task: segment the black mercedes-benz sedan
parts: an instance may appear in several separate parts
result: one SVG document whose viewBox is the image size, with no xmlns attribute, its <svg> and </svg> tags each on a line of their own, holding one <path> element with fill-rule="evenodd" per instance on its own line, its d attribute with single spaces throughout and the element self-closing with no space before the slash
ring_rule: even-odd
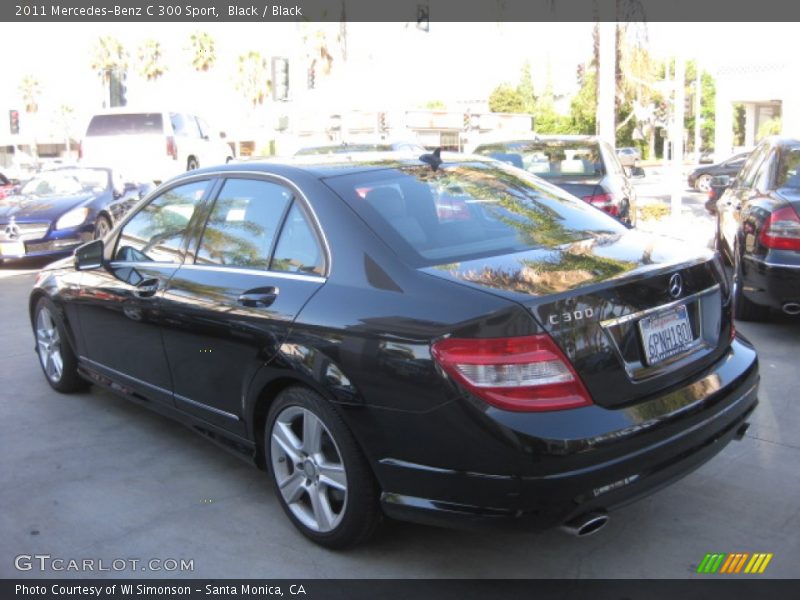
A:
<svg viewBox="0 0 800 600">
<path fill-rule="evenodd" d="M 761 142 L 736 178 L 732 181 L 716 203 L 717 225 L 716 243 L 720 252 L 734 268 L 734 301 L 736 318 L 744 320 L 765 320 L 772 308 L 790 315 L 800 315 L 800 139 L 772 137 Z"/>
<path fill-rule="evenodd" d="M 40 272 L 30 298 L 30 314 L 40 364 L 51 387 L 66 393 L 98 385 L 187 424 L 194 430 L 266 470 L 288 518 L 311 540 L 331 548 L 364 542 L 384 517 L 436 524 L 493 525 L 533 530 L 562 525 L 583 536 L 604 526 L 608 511 L 683 477 L 743 434 L 756 403 L 759 378 L 756 350 L 733 329 L 731 289 L 718 255 L 633 231 L 599 209 L 530 174 L 495 160 L 434 153 L 415 159 L 390 154 L 319 157 L 223 166 L 189 172 L 157 188 L 103 239 L 84 244 L 73 256 Z"/>
</svg>

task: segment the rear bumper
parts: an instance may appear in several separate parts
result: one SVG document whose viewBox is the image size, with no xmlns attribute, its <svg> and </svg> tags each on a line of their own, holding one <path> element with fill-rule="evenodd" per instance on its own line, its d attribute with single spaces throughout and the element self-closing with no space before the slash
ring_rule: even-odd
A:
<svg viewBox="0 0 800 600">
<path fill-rule="evenodd" d="M 595 414 L 585 413 L 594 422 L 601 421 L 598 411 L 617 414 L 605 419 L 607 425 L 620 416 L 631 424 L 625 428 L 607 427 L 605 432 L 598 429 L 589 437 L 554 440 L 528 437 L 527 444 L 538 449 L 527 457 L 519 473 L 502 475 L 451 470 L 387 459 L 380 462 L 379 476 L 396 484 L 395 488 L 384 486 L 386 490 L 381 499 L 384 512 L 391 517 L 434 525 L 493 527 L 514 529 L 538 530 L 560 525 L 581 514 L 595 510 L 611 510 L 649 494 L 681 478 L 714 456 L 732 440 L 756 406 L 759 377 L 755 351 L 745 343 L 736 341 L 727 355 L 709 370 L 679 390 L 628 409 L 610 410 L 593 407 Z"/>
<path fill-rule="evenodd" d="M 743 291 L 747 298 L 760 305 L 768 306 L 780 310 L 783 305 L 788 302 L 800 303 L 800 264 L 778 264 L 754 259 L 746 256 L 743 263 Z"/>
</svg>

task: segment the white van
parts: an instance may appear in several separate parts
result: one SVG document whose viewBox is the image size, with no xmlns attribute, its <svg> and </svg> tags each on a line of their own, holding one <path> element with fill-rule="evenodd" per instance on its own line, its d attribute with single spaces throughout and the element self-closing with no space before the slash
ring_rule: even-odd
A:
<svg viewBox="0 0 800 600">
<path fill-rule="evenodd" d="M 196 115 L 182 112 L 133 110 L 129 107 L 119 107 L 96 114 L 91 118 L 80 148 L 80 161 L 85 164 L 110 167 L 119 172 L 129 181 L 150 181 L 161 182 L 185 171 L 228 162 L 234 157 L 233 149 L 224 139 L 224 133 L 212 132 L 206 122 Z"/>
</svg>

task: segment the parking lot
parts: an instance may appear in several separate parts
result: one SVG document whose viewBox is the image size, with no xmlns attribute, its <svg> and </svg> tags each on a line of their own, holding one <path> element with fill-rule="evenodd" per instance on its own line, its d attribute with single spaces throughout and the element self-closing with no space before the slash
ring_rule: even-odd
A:
<svg viewBox="0 0 800 600">
<path fill-rule="evenodd" d="M 45 554 L 64 559 L 127 560 L 193 560 L 193 571 L 125 570 L 96 573 L 101 576 L 236 578 L 390 578 L 394 577 L 669 578 L 699 577 L 694 571 L 707 552 L 767 552 L 775 554 L 763 577 L 797 578 L 800 561 L 800 479 L 798 475 L 800 406 L 794 393 L 800 320 L 777 315 L 765 324 L 738 323 L 738 330 L 755 344 L 760 354 L 762 381 L 759 405 L 747 435 L 688 477 L 652 496 L 612 513 L 610 524 L 597 535 L 578 540 L 556 529 L 537 535 L 445 530 L 390 522 L 372 543 L 349 552 L 335 553 L 308 543 L 285 518 L 264 474 L 225 453 L 179 425 L 99 389 L 67 397 L 53 392 L 42 377 L 26 312 L 27 296 L 40 262 L 0 266 L 0 317 L 4 334 L 0 356 L 0 502 L 5 509 L 0 517 L 0 577 L 85 576 L 82 572 L 19 571 L 13 566 L 16 555 Z"/>
</svg>

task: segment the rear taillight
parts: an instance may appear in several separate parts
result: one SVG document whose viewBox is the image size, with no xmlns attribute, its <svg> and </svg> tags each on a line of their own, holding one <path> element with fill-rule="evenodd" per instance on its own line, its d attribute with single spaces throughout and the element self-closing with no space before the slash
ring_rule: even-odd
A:
<svg viewBox="0 0 800 600">
<path fill-rule="evenodd" d="M 502 409 L 516 411 L 547 411 L 575 408 L 592 404 L 591 398 L 571 364 L 547 334 L 534 336 L 484 339 L 448 338 L 432 344 L 432 354 L 444 371 L 474 394 L 488 403 Z"/>
<path fill-rule="evenodd" d="M 582 197 L 583 200 L 591 204 L 613 216 L 619 216 L 619 208 L 614 204 L 612 195 L 607 193 L 602 193 Z"/>
<path fill-rule="evenodd" d="M 166 151 L 168 156 L 175 160 L 178 158 L 177 147 L 173 136 L 167 136 L 166 143 Z"/>
<path fill-rule="evenodd" d="M 759 237 L 761 244 L 768 248 L 786 250 L 795 250 L 800 251 L 800 217 L 792 206 L 787 206 L 773 212 L 760 232 Z"/>
</svg>

